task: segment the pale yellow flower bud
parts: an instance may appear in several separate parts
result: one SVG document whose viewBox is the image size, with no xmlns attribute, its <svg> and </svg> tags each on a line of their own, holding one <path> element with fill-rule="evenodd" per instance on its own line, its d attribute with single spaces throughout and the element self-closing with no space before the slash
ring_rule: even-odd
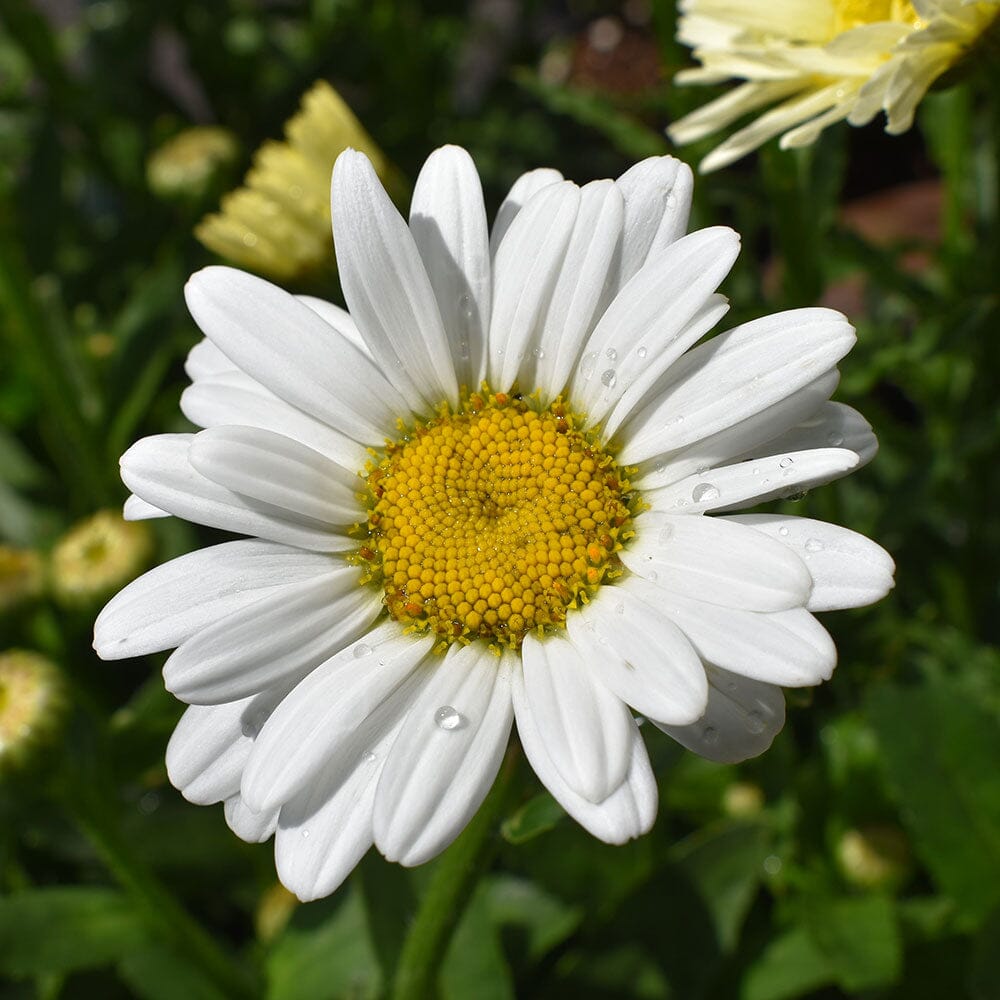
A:
<svg viewBox="0 0 1000 1000">
<path fill-rule="evenodd" d="M 272 941 L 284 930 L 295 910 L 300 905 L 297 897 L 279 882 L 275 882 L 263 893 L 258 902 L 254 918 L 255 927 L 258 939 L 265 943 Z"/>
<path fill-rule="evenodd" d="M 737 782 L 728 786 L 723 793 L 722 804 L 725 813 L 734 818 L 749 818 L 757 815 L 762 811 L 765 800 L 764 794 L 760 787 L 754 784 L 745 782 Z"/>
<path fill-rule="evenodd" d="M 217 126 L 195 126 L 184 130 L 167 141 L 151 154 L 147 162 L 147 182 L 154 193 L 164 198 L 185 197 L 196 199 L 204 194 L 225 167 L 233 163 L 239 155 L 238 139 L 228 130 Z"/>
<path fill-rule="evenodd" d="M 899 885 L 905 880 L 910 868 L 910 847 L 905 835 L 897 826 L 875 825 L 844 832 L 837 845 L 836 854 L 838 865 L 845 879 L 852 884 L 862 888 L 879 888 Z"/>
<path fill-rule="evenodd" d="M 268 141 L 257 151 L 243 186 L 222 199 L 221 212 L 205 217 L 194 232 L 202 244 L 232 263 L 281 279 L 294 279 L 334 266 L 330 205 L 330 182 L 333 164 L 343 149 L 355 148 L 369 157 L 384 185 L 399 188 L 399 178 L 381 150 L 333 88 L 324 81 L 319 81 L 304 95 L 299 111 L 285 124 L 285 142 Z"/>
<path fill-rule="evenodd" d="M 44 576 L 42 560 L 38 553 L 29 549 L 21 549 L 0 545 L 0 615 L 11 610 L 39 595 L 42 589 Z"/>
<path fill-rule="evenodd" d="M 23 650 L 8 650 L 0 653 L 0 773 L 14 769 L 25 763 L 37 747 L 45 742 L 56 729 L 65 706 L 63 682 L 58 669 L 45 657 L 35 652 Z"/>
<path fill-rule="evenodd" d="M 149 526 L 142 522 L 126 522 L 117 511 L 104 510 L 77 524 L 58 541 L 50 556 L 50 581 L 54 596 L 64 605 L 85 607 L 98 603 L 136 577 L 146 565 L 152 553 L 152 537 Z"/>
</svg>

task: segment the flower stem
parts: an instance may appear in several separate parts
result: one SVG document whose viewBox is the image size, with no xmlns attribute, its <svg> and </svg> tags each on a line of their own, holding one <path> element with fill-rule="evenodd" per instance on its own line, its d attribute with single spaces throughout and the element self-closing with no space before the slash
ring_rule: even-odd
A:
<svg viewBox="0 0 1000 1000">
<path fill-rule="evenodd" d="M 480 809 L 463 832 L 443 855 L 421 900 L 402 950 L 391 994 L 392 1000 L 425 1000 L 436 995 L 436 982 L 440 965 L 452 936 L 477 881 L 487 865 L 497 845 L 497 826 L 509 803 L 521 749 L 512 743 L 493 787 Z"/>
</svg>

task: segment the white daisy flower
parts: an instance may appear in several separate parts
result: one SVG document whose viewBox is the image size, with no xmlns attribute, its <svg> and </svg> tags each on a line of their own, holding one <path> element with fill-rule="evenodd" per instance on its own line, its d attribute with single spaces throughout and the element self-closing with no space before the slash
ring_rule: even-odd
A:
<svg viewBox="0 0 1000 1000">
<path fill-rule="evenodd" d="M 671 157 L 647 159 L 618 178 L 577 186 L 553 170 L 535 170 L 517 180 L 489 232 L 478 175 L 467 152 L 448 146 L 430 156 L 417 181 L 408 225 L 397 213 L 364 155 L 346 151 L 333 170 L 332 209 L 339 271 L 350 312 L 221 266 L 198 272 L 187 285 L 187 304 L 207 338 L 191 350 L 182 410 L 203 431 L 144 438 L 120 460 L 132 518 L 171 514 L 250 537 L 184 555 L 144 575 L 112 599 L 95 626 L 95 648 L 108 659 L 177 648 L 163 667 L 167 688 L 190 705 L 167 748 L 170 780 L 194 803 L 224 802 L 228 824 L 248 841 L 274 837 L 278 876 L 303 900 L 331 893 L 373 843 L 390 860 L 419 865 L 451 843 L 477 809 L 497 774 L 514 722 L 526 756 L 546 787 L 573 818 L 602 840 L 619 844 L 650 829 L 657 807 L 657 789 L 633 711 L 713 761 L 738 761 L 765 751 L 784 722 L 782 687 L 818 684 L 834 669 L 835 648 L 811 612 L 867 604 L 891 588 L 893 564 L 881 547 L 848 530 L 806 518 L 730 512 L 830 481 L 871 459 L 877 444 L 869 426 L 854 409 L 828 401 L 855 333 L 842 315 L 826 309 L 795 310 L 744 324 L 695 346 L 728 310 L 717 288 L 738 255 L 739 237 L 725 227 L 685 233 L 692 186 L 691 170 Z"/>
<path fill-rule="evenodd" d="M 902 133 L 911 127 L 915 109 L 933 82 L 969 51 L 1000 13 L 1000 0 L 777 0 L 763 5 L 753 0 L 680 0 L 679 40 L 692 48 L 701 67 L 677 73 L 676 82 L 684 84 L 716 84 L 735 78 L 746 82 L 674 123 L 667 131 L 674 143 L 685 145 L 718 131 L 750 113 L 770 108 L 731 136 L 702 160 L 701 171 L 706 172 L 728 165 L 779 134 L 781 149 L 810 145 L 827 126 L 846 119 L 853 125 L 864 125 L 884 110 L 889 134 Z"/>
</svg>

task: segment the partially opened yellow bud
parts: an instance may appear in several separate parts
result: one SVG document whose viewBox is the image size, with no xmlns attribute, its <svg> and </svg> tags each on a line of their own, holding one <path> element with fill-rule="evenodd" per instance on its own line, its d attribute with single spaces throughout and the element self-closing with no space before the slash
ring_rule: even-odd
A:
<svg viewBox="0 0 1000 1000">
<path fill-rule="evenodd" d="M 908 841 L 903 831 L 896 827 L 885 825 L 875 825 L 857 829 L 847 830 L 841 837 L 837 845 L 837 861 L 841 871 L 847 881 L 861 888 L 877 888 L 898 886 L 905 880 L 910 868 L 911 854 Z"/>
<path fill-rule="evenodd" d="M 50 556 L 50 580 L 54 596 L 64 605 L 85 607 L 99 603 L 136 577 L 146 565 L 152 553 L 152 537 L 149 526 L 143 522 L 126 522 L 118 511 L 104 510 L 77 524 L 58 541 Z"/>
<path fill-rule="evenodd" d="M 157 195 L 167 198 L 197 198 L 205 194 L 222 169 L 234 162 L 239 154 L 239 144 L 235 136 L 227 129 L 216 126 L 194 126 L 184 130 L 167 141 L 151 154 L 147 162 L 147 179 L 150 189 Z"/>
<path fill-rule="evenodd" d="M 40 555 L 33 550 L 15 548 L 0 544 L 0 615 L 17 607 L 40 594 L 43 584 L 43 567 Z"/>
<path fill-rule="evenodd" d="M 0 773 L 15 769 L 27 761 L 36 748 L 43 743 L 55 732 L 65 706 L 64 687 L 60 673 L 53 663 L 39 653 L 23 650 L 8 650 L 0 653 Z"/>
<path fill-rule="evenodd" d="M 398 177 L 381 150 L 334 89 L 326 81 L 318 81 L 303 97 L 300 109 L 285 126 L 285 142 L 268 141 L 258 150 L 242 187 L 223 198 L 220 212 L 204 218 L 194 233 L 205 246 L 231 262 L 279 279 L 295 279 L 333 266 L 330 202 L 330 181 L 334 161 L 344 149 L 353 148 L 365 153 L 388 188 L 398 187 Z"/>
</svg>

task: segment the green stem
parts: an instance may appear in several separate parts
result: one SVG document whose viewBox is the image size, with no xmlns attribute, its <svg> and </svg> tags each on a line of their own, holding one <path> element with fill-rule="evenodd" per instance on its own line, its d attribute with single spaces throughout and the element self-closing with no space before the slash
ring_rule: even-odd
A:
<svg viewBox="0 0 1000 1000">
<path fill-rule="evenodd" d="M 215 938 L 198 923 L 135 853 L 114 817 L 113 804 L 101 800 L 92 787 L 87 794 L 75 796 L 72 805 L 77 823 L 106 866 L 133 901 L 153 929 L 185 955 L 211 979 L 224 995 L 250 998 L 259 995 L 259 987 L 253 975 L 218 944 Z"/>
<path fill-rule="evenodd" d="M 497 845 L 496 833 L 499 821 L 508 806 L 521 749 L 515 743 L 509 750 L 494 787 L 468 826 L 442 857 L 422 898 L 402 950 L 391 994 L 392 1000 L 425 1000 L 436 995 L 437 978 L 440 965 L 452 936 L 476 883 L 487 865 Z"/>
</svg>

